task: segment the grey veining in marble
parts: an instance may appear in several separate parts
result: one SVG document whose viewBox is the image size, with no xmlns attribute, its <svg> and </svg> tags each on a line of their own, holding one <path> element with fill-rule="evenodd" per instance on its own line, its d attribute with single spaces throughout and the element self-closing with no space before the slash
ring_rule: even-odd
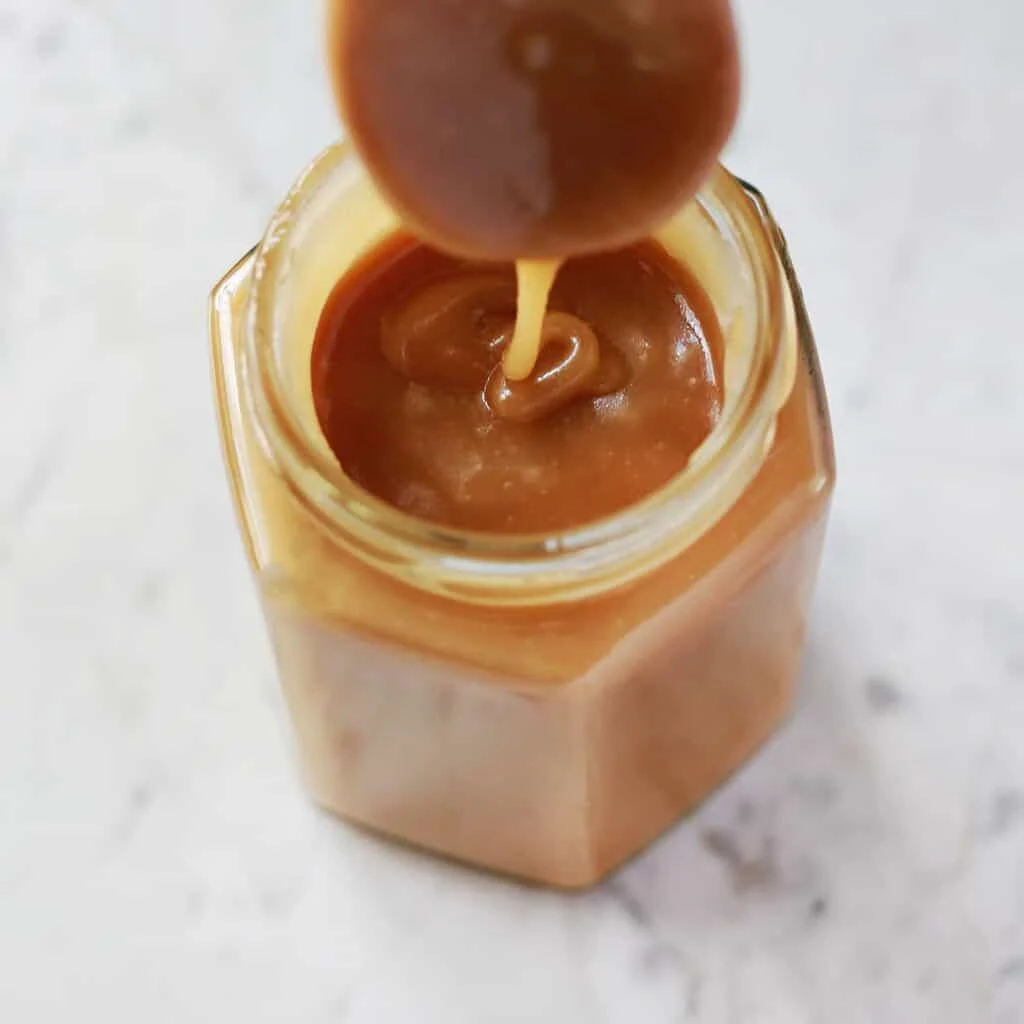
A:
<svg viewBox="0 0 1024 1024">
<path fill-rule="evenodd" d="M 746 108 L 729 162 L 766 191 L 787 231 L 817 330 L 838 434 L 841 478 L 796 715 L 764 752 L 694 817 L 599 890 L 579 898 L 520 889 L 384 845 L 320 817 L 304 800 L 295 776 L 281 702 L 223 482 L 207 376 L 204 297 L 213 280 L 253 241 L 291 178 L 336 131 L 319 62 L 317 0 L 0 0 L 0 932 L 0 1020 L 31 1024 L 75 1020 L 164 1024 L 219 1021 L 373 1024 L 679 1024 L 1020 1024 L 1024 1019 L 1024 610 L 1024 8 L 1015 0 L 839 3 L 740 0 L 748 71 Z"/>
</svg>

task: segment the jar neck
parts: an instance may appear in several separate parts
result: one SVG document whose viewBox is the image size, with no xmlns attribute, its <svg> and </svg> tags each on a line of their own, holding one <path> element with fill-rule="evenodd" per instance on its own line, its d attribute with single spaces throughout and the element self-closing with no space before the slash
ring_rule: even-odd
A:
<svg viewBox="0 0 1024 1024">
<path fill-rule="evenodd" d="M 344 474 L 326 443 L 313 412 L 309 360 L 316 323 L 331 288 L 360 255 L 398 226 L 347 146 L 335 146 L 320 157 L 301 178 L 277 212 L 256 255 L 251 293 L 244 321 L 244 368 L 246 395 L 263 447 L 292 493 L 332 541 L 358 559 L 408 585 L 435 594 L 490 606 L 537 605 L 579 600 L 612 590 L 655 570 L 697 542 L 736 503 L 759 471 L 773 440 L 777 414 L 789 396 L 795 375 L 796 347 L 792 303 L 780 258 L 778 232 L 760 195 L 719 167 L 695 201 L 658 235 L 662 245 L 688 265 L 712 299 L 726 339 L 724 404 L 718 424 L 682 474 L 640 503 L 608 519 L 549 535 L 498 535 L 451 529 L 415 518 L 369 495 Z M 319 251 L 315 238 L 332 240 Z"/>
</svg>

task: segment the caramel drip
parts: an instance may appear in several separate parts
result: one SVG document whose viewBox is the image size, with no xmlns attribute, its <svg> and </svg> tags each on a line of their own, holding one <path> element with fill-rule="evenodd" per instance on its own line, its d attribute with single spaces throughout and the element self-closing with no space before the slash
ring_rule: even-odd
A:
<svg viewBox="0 0 1024 1024">
<path fill-rule="evenodd" d="M 516 264 L 518 295 L 516 324 L 512 340 L 503 357 L 504 375 L 511 381 L 524 381 L 532 374 L 543 342 L 544 324 L 551 292 L 562 261 L 556 260 L 535 261 L 531 260 L 519 260 Z"/>
</svg>

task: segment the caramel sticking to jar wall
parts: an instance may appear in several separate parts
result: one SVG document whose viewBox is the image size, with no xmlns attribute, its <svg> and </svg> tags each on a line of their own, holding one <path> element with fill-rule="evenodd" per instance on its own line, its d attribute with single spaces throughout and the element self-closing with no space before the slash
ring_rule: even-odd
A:
<svg viewBox="0 0 1024 1024">
<path fill-rule="evenodd" d="M 831 434 L 813 343 L 786 250 L 760 198 L 719 169 L 693 203 L 657 232 L 658 244 L 689 267 L 712 305 L 724 339 L 723 404 L 717 424 L 681 474 L 647 499 L 595 524 L 534 535 L 476 534 L 410 517 L 371 496 L 343 473 L 319 426 L 309 371 L 317 323 L 338 281 L 397 228 L 394 216 L 342 148 L 319 160 L 276 217 L 262 246 L 226 277 L 214 293 L 213 332 L 217 394 L 228 466 L 249 555 L 263 599 L 307 783 L 319 803 L 357 823 L 449 856 L 551 885 L 590 885 L 645 846 L 724 781 L 778 725 L 791 704 L 833 475 Z"/>
</svg>

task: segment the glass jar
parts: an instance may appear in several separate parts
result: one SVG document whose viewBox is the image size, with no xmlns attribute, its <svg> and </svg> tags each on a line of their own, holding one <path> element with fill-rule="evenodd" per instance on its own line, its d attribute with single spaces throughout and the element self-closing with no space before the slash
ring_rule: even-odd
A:
<svg viewBox="0 0 1024 1024">
<path fill-rule="evenodd" d="M 459 531 L 420 521 L 373 498 L 345 476 L 321 435 L 313 405 L 310 360 L 316 325 L 328 295 L 345 271 L 398 226 L 351 151 L 339 145 L 318 158 L 279 208 L 262 243 L 231 270 L 213 292 L 211 315 L 214 379 L 226 462 L 250 563 L 259 587 L 308 787 L 319 804 L 363 826 L 445 855 L 538 882 L 567 887 L 589 886 L 637 852 L 708 795 L 752 754 L 790 708 L 834 475 L 831 430 L 812 337 L 783 239 L 759 194 L 719 168 L 703 191 L 658 237 L 693 270 L 713 302 L 726 340 L 724 406 L 720 422 L 682 475 L 638 505 L 611 518 L 553 536 L 499 536 Z"/>
</svg>

